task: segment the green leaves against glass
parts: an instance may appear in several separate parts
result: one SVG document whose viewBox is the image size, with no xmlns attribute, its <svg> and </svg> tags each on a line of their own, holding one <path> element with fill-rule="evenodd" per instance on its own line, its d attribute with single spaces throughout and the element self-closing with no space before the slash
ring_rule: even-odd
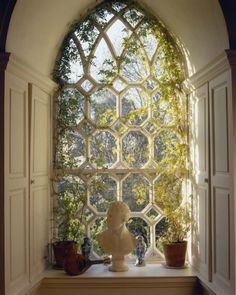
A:
<svg viewBox="0 0 236 295">
<path fill-rule="evenodd" d="M 159 21 L 134 1 L 104 1 L 86 17 L 80 22 L 75 22 L 72 26 L 63 43 L 54 72 L 54 78 L 59 86 L 59 94 L 56 99 L 57 115 L 55 132 L 56 136 L 55 150 L 56 156 L 55 167 L 62 170 L 66 174 L 68 169 L 83 169 L 85 164 L 93 169 L 116 169 L 116 165 L 128 169 L 140 170 L 140 173 L 130 173 L 121 180 L 123 193 L 122 197 L 124 201 L 128 203 L 133 211 L 138 212 L 144 209 L 149 202 L 150 189 L 154 190 L 155 204 L 160 208 L 160 214 L 167 216 L 164 220 L 160 231 L 167 231 L 167 223 L 171 230 L 172 219 L 168 213 L 173 212 L 179 215 L 182 196 L 181 187 L 184 179 L 188 173 L 186 164 L 188 155 L 186 112 L 186 98 L 183 93 L 182 84 L 184 77 L 183 65 L 180 51 L 174 39 Z M 89 201 L 96 211 L 104 213 L 111 200 L 115 199 L 116 181 L 111 178 L 99 177 L 97 189 L 91 187 Z M 141 172 L 149 167 L 154 168 L 157 178 L 153 187 Z M 104 220 L 97 219 L 90 227 L 92 239 L 103 228 Z M 163 201 L 172 201 L 172 208 L 167 203 Z M 95 252 L 100 253 L 97 244 Z M 180 233 L 177 227 L 176 232 Z"/>
<path fill-rule="evenodd" d="M 58 227 L 58 236 L 60 240 L 77 240 L 82 238 L 81 234 L 84 230 L 81 220 L 82 212 L 84 208 L 86 201 L 86 190 L 84 185 L 80 178 L 72 176 L 66 176 L 58 182 L 57 197 L 57 205 L 54 209 L 55 216 Z"/>
</svg>

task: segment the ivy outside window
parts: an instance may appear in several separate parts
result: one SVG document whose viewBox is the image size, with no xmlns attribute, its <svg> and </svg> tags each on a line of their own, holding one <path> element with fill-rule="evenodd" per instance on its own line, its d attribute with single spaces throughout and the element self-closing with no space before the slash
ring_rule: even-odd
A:
<svg viewBox="0 0 236 295">
<path fill-rule="evenodd" d="M 74 216 L 76 226 L 81 227 L 76 238 L 80 242 L 84 234 L 92 238 L 94 256 L 103 255 L 96 242 L 96 235 L 104 229 L 106 212 L 111 202 L 121 200 L 127 203 L 132 213 L 127 227 L 136 235 L 143 235 L 148 247 L 147 256 L 162 260 L 162 250 L 157 240 L 167 230 L 168 225 L 163 215 L 163 209 L 156 199 L 158 194 L 163 196 L 176 195 L 177 203 L 187 171 L 186 162 L 188 152 L 186 114 L 186 98 L 183 92 L 184 68 L 181 53 L 174 39 L 159 20 L 134 1 L 104 1 L 80 21 L 73 24 L 62 45 L 54 71 L 54 79 L 58 85 L 58 91 L 55 100 L 55 115 L 54 174 L 57 187 L 54 198 L 59 198 L 58 207 L 70 197 L 72 204 L 79 198 L 82 205 L 76 208 Z M 77 194 L 70 187 L 78 187 Z M 59 234 L 63 224 L 58 227 Z"/>
</svg>

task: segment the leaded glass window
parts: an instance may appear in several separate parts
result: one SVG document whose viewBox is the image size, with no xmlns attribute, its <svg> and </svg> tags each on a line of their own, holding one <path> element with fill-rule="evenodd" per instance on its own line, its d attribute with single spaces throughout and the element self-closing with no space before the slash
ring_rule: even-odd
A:
<svg viewBox="0 0 236 295">
<path fill-rule="evenodd" d="M 174 163 L 176 158 L 174 151 L 181 142 L 181 137 L 176 129 L 181 127 L 185 105 L 178 94 L 183 78 L 181 60 L 179 50 L 173 39 L 161 23 L 134 1 L 105 1 L 72 27 L 65 39 L 55 69 L 54 78 L 60 87 L 55 102 L 55 162 L 54 169 L 60 192 L 68 190 L 69 185 L 62 185 L 66 182 L 77 181 L 86 199 L 82 208 L 78 208 L 77 215 L 82 212 L 81 223 L 86 235 L 92 237 L 94 255 L 103 255 L 96 242 L 96 234 L 104 229 L 106 212 L 111 202 L 121 200 L 127 203 L 132 213 L 128 226 L 135 235 L 142 234 L 148 246 L 148 257 L 161 258 L 161 250 L 156 241 L 168 227 L 162 213 L 162 209 L 155 200 L 155 189 L 161 181 L 162 170 Z"/>
</svg>

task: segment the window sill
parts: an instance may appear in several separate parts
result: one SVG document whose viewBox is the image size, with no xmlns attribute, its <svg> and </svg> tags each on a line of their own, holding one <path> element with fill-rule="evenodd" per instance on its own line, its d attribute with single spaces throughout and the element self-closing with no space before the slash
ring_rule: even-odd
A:
<svg viewBox="0 0 236 295">
<path fill-rule="evenodd" d="M 92 265 L 86 272 L 81 275 L 75 276 L 69 276 L 62 270 L 57 270 L 51 269 L 45 272 L 45 279 L 60 278 L 78 279 L 87 278 L 85 279 L 92 278 L 150 278 L 170 278 L 185 277 L 187 278 L 196 277 L 196 272 L 191 267 L 187 267 L 183 269 L 170 269 L 166 268 L 161 264 L 148 264 L 143 267 L 137 267 L 129 263 L 129 270 L 126 272 L 112 272 L 108 270 L 108 266 L 103 265 L 99 264 L 97 265 Z"/>
<path fill-rule="evenodd" d="M 144 267 L 137 267 L 133 265 L 129 265 L 129 271 L 125 272 L 111 272 L 108 270 L 108 266 L 100 265 L 92 265 L 84 274 L 77 276 L 68 276 L 64 271 L 51 269 L 44 273 L 44 277 L 41 283 L 39 295 L 49 295 L 71 295 L 78 294 L 89 295 L 94 294 L 98 295 L 100 294 L 104 295 L 108 294 L 123 295 L 129 292 L 138 295 L 143 294 L 147 291 L 149 295 L 163 294 L 174 295 L 193 295 L 197 285 L 197 277 L 194 271 L 191 267 L 184 269 L 167 269 L 159 264 L 148 264 Z"/>
</svg>

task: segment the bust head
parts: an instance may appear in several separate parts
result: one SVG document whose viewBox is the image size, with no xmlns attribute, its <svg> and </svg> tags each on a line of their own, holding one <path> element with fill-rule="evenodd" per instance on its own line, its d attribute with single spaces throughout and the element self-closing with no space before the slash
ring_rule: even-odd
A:
<svg viewBox="0 0 236 295">
<path fill-rule="evenodd" d="M 118 201 L 113 203 L 112 204 L 107 213 L 107 224 L 109 229 L 112 230 L 117 230 L 121 228 L 128 220 L 130 215 L 130 211 L 128 207 L 125 203 Z"/>
</svg>

